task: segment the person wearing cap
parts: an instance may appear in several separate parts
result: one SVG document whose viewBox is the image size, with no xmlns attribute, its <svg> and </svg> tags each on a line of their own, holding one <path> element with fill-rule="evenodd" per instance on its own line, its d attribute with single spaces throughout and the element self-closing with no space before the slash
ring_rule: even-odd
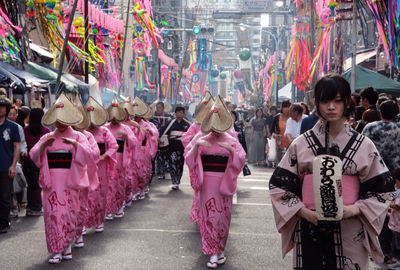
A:
<svg viewBox="0 0 400 270">
<path fill-rule="evenodd" d="M 98 170 L 97 165 L 100 155 L 100 151 L 96 141 L 95 141 L 94 137 L 90 132 L 86 131 L 90 124 L 88 116 L 84 108 L 79 95 L 75 95 L 75 98 L 72 99 L 75 106 L 81 112 L 83 119 L 81 123 L 73 125 L 73 129 L 82 133 L 86 137 L 88 142 L 87 147 L 91 151 L 87 164 L 87 174 L 89 185 L 89 187 L 81 190 L 79 194 L 80 204 L 80 211 L 78 217 L 76 232 L 76 240 L 74 246 L 77 247 L 84 247 L 83 235 L 86 235 L 86 225 L 89 228 L 97 224 L 95 220 L 95 217 L 100 207 L 100 202 L 97 195 L 99 191 L 99 181 L 97 171 Z"/>
<path fill-rule="evenodd" d="M 179 190 L 179 186 L 181 178 L 183 173 L 184 159 L 184 148 L 181 139 L 182 135 L 189 129 L 191 123 L 184 118 L 185 112 L 185 106 L 177 105 L 175 109 L 175 119 L 171 120 L 166 127 L 161 130 L 160 135 L 163 134 L 167 135 L 169 143 L 167 151 L 169 160 L 168 163 L 172 184 L 172 190 Z"/>
<path fill-rule="evenodd" d="M 20 143 L 21 139 L 19 134 L 18 125 L 6 119 L 10 111 L 11 105 L 11 101 L 4 95 L 0 95 L 0 233 L 5 233 L 8 231 L 10 222 L 9 218 L 12 198 L 12 187 L 13 179 L 16 174 L 16 167 L 20 152 Z"/>
<path fill-rule="evenodd" d="M 237 178 L 242 170 L 246 160 L 246 154 L 238 140 L 230 135 L 227 131 L 232 128 L 232 118 L 228 109 L 220 96 L 218 96 L 211 110 L 202 122 L 201 129 L 205 135 L 200 138 L 185 156 L 186 163 L 193 172 L 191 179 L 191 185 L 193 189 L 199 192 L 199 218 L 198 222 L 200 229 L 203 249 L 203 253 L 211 256 L 206 265 L 210 268 L 217 268 L 218 265 L 225 263 L 226 259 L 224 252 L 229 233 L 231 219 L 232 205 L 232 197 L 236 193 L 237 185 Z"/>
<path fill-rule="evenodd" d="M 99 182 L 99 189 L 95 192 L 89 193 L 89 198 L 97 196 L 98 208 L 93 210 L 94 214 L 92 219 L 87 219 L 85 225 L 86 229 L 95 226 L 95 232 L 104 232 L 104 219 L 107 207 L 111 213 L 110 206 L 106 204 L 111 202 L 107 199 L 109 182 L 112 182 L 112 173 L 116 164 L 116 158 L 115 156 L 118 149 L 117 141 L 111 131 L 104 126 L 108 120 L 108 112 L 92 97 L 90 95 L 84 107 L 87 113 L 90 124 L 88 131 L 93 135 L 98 147 L 100 151 L 100 156 L 97 165 L 97 171 Z M 95 201 L 94 197 L 92 201 Z"/>
<path fill-rule="evenodd" d="M 315 85 L 315 101 L 317 113 L 320 119 L 313 128 L 296 138 L 291 144 L 275 170 L 269 182 L 269 191 L 277 229 L 282 235 L 282 252 L 284 257 L 293 248 L 293 269 L 369 269 L 369 255 L 378 263 L 383 261 L 383 256 L 378 239 L 388 209 L 393 198 L 394 182 L 386 166 L 372 141 L 354 130 L 347 121 L 351 113 L 351 91 L 349 83 L 340 75 L 332 74 L 321 78 Z M 317 217 L 316 210 L 324 207 L 331 217 L 339 217 L 338 208 L 343 209 L 343 218 L 333 221 L 325 221 Z M 340 176 L 340 191 L 343 203 L 336 199 L 336 189 L 330 176 Z M 333 161 L 337 162 L 339 156 L 343 164 L 337 169 Z M 315 184 L 319 188 L 313 189 Z"/>
<path fill-rule="evenodd" d="M 149 128 L 148 123 L 144 119 L 149 110 L 149 108 L 145 102 L 141 98 L 137 96 L 133 101 L 133 105 L 135 116 L 134 120 L 140 125 L 140 129 L 136 135 L 138 140 L 138 146 L 135 152 L 135 162 L 138 180 L 135 192 L 135 199 L 144 199 L 147 191 L 151 175 L 149 175 L 148 170 L 148 156 L 147 154 L 150 150 L 150 144 L 148 144 L 148 140 L 153 136 L 153 132 L 151 128 Z"/>
<path fill-rule="evenodd" d="M 117 162 L 114 168 L 114 174 L 111 181 L 109 183 L 109 191 L 107 194 L 107 209 L 106 220 L 112 220 L 113 218 L 112 212 L 116 211 L 115 216 L 117 218 L 122 218 L 124 215 L 125 194 L 126 190 L 125 187 L 126 181 L 125 179 L 128 173 L 128 168 L 132 165 L 131 154 L 137 143 L 137 139 L 135 135 L 129 127 L 122 123 L 126 118 L 126 112 L 118 102 L 117 98 L 115 95 L 112 103 L 107 110 L 109 117 L 109 122 L 106 126 L 111 132 L 116 139 L 118 146 L 116 157 Z"/>
<path fill-rule="evenodd" d="M 42 124 L 46 126 L 56 125 L 55 131 L 45 134 L 35 145 L 29 153 L 32 160 L 40 170 L 40 177 L 39 182 L 42 189 L 42 193 L 46 239 L 48 251 L 54 255 L 49 259 L 49 263 L 60 263 L 62 259 L 72 259 L 71 245 L 76 237 L 76 232 L 78 216 L 80 209 L 79 192 L 89 186 L 88 178 L 86 177 L 87 169 L 86 165 L 90 157 L 91 151 L 87 148 L 88 142 L 86 138 L 83 134 L 72 129 L 71 126 L 78 124 L 84 119 L 79 110 L 74 106 L 63 92 L 55 102 L 42 119 Z"/>
<path fill-rule="evenodd" d="M 137 190 L 133 186 L 137 186 L 138 180 L 138 175 L 136 170 L 134 164 L 126 168 L 125 187 L 125 199 L 126 203 L 125 206 L 130 207 L 134 199 L 136 199 L 134 195 L 133 190 Z M 122 123 L 130 128 L 135 135 L 140 131 L 140 126 L 137 122 L 131 119 L 135 114 L 133 104 L 132 106 L 130 96 L 128 99 L 120 103 L 121 107 L 125 108 L 126 114 L 126 120 Z M 135 145 L 134 150 L 130 151 L 131 155 L 130 159 L 132 163 L 134 163 L 135 157 L 135 153 L 139 145 Z"/>
</svg>

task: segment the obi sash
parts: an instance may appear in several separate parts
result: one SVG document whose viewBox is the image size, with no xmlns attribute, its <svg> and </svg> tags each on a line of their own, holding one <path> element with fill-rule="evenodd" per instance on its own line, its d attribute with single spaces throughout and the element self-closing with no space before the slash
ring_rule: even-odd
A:
<svg viewBox="0 0 400 270">
<path fill-rule="evenodd" d="M 147 137 L 144 137 L 143 141 L 142 139 L 142 146 L 146 146 L 147 141 Z"/>
<path fill-rule="evenodd" d="M 122 139 L 116 139 L 118 145 L 118 149 L 117 152 L 119 153 L 123 153 L 124 151 L 124 145 L 125 141 Z"/>
<path fill-rule="evenodd" d="M 70 169 L 72 160 L 72 153 L 73 152 L 60 150 L 61 151 L 57 151 L 47 152 L 47 156 L 49 169 L 61 168 L 62 169 Z"/>
<path fill-rule="evenodd" d="M 360 185 L 358 177 L 354 176 L 342 175 L 342 187 L 343 205 L 351 205 L 355 203 L 358 199 L 359 195 L 359 187 Z M 304 177 L 302 188 L 302 200 L 306 207 L 311 210 L 315 210 L 314 186 L 313 185 L 313 174 L 309 174 Z"/>
<path fill-rule="evenodd" d="M 201 158 L 204 172 L 208 171 L 215 172 L 225 172 L 229 157 L 228 156 L 212 155 L 202 155 Z"/>
<path fill-rule="evenodd" d="M 106 147 L 105 143 L 97 143 L 98 146 L 100 151 L 100 155 L 103 155 L 106 151 Z"/>
<path fill-rule="evenodd" d="M 169 135 L 169 139 L 181 140 L 182 135 L 186 132 L 184 131 L 179 131 L 173 130 L 175 131 L 171 131 Z"/>
</svg>

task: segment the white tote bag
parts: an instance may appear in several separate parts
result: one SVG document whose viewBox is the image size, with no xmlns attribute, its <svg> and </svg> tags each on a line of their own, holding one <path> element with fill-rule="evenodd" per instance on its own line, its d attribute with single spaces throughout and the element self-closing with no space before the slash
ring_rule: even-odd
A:
<svg viewBox="0 0 400 270">
<path fill-rule="evenodd" d="M 275 138 L 272 137 L 269 143 L 268 162 L 272 162 L 276 161 L 277 153 L 277 146 Z"/>
</svg>

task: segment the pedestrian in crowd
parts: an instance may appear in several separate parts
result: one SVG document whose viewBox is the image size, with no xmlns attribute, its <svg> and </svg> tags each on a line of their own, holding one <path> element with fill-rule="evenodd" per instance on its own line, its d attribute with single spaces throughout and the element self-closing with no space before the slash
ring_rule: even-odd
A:
<svg viewBox="0 0 400 270">
<path fill-rule="evenodd" d="M 241 145 L 246 153 L 247 155 L 247 147 L 244 132 L 243 128 L 239 125 L 237 124 L 238 114 L 236 111 L 231 111 L 232 120 L 234 129 L 236 131 L 238 135 L 238 139 Z"/>
<path fill-rule="evenodd" d="M 372 87 L 368 87 L 363 89 L 360 91 L 361 102 L 360 100 L 360 105 L 366 109 L 366 110 L 363 114 L 363 115 L 367 113 L 371 111 L 374 112 L 369 114 L 371 115 L 367 117 L 371 119 L 376 119 L 380 120 L 379 112 L 376 106 L 379 97 L 379 93 Z"/>
<path fill-rule="evenodd" d="M 26 183 L 16 180 L 25 179 L 23 175 L 21 163 L 19 158 L 16 167 L 17 172 L 14 181 L 13 179 L 13 184 L 14 188 L 12 204 L 13 204 L 12 209 L 11 207 L 10 217 L 14 218 L 18 217 L 18 211 L 22 208 Z M 16 122 L 19 117 L 19 111 L 16 105 L 12 104 L 8 116 L 8 120 L 9 120 L 17 124 L 20 138 L 21 139 L 20 146 L 20 157 L 27 157 L 27 146 L 25 138 L 24 131 L 23 127 L 17 122 Z M 23 120 L 20 124 L 24 124 Z"/>
<path fill-rule="evenodd" d="M 310 115 L 304 118 L 301 124 L 300 130 L 300 134 L 302 134 L 309 130 L 313 128 L 316 123 L 317 123 L 319 119 L 317 114 L 316 113 L 316 109 L 314 108 Z M 315 101 L 313 101 L 314 103 L 312 104 L 315 104 Z"/>
<path fill-rule="evenodd" d="M 356 131 L 360 133 L 362 132 L 365 126 L 369 123 L 375 122 L 380 120 L 380 116 L 373 110 L 367 110 L 362 114 L 362 118 L 359 122 L 356 127 Z"/>
<path fill-rule="evenodd" d="M 394 202 L 391 203 L 390 208 L 390 219 L 387 227 L 391 230 L 392 234 L 391 251 L 390 256 L 391 254 L 391 260 L 388 260 L 387 267 L 390 269 L 400 269 L 400 195 L 399 197 L 400 191 L 400 166 L 393 171 L 392 175 L 395 181 L 395 186 L 396 190 Z"/>
<path fill-rule="evenodd" d="M 24 127 L 28 124 L 29 124 L 29 117 L 31 110 L 32 109 L 27 106 L 23 106 L 18 110 L 23 112 L 23 114 L 21 116 L 21 121 L 18 117 L 17 121 L 20 125 Z M 23 126 L 22 122 L 23 120 L 24 124 Z M 26 118 L 23 118 L 24 117 Z"/>
<path fill-rule="evenodd" d="M 301 105 L 303 109 L 303 113 L 305 116 L 309 116 L 310 115 L 310 111 L 309 107 L 305 102 L 301 102 L 300 105 Z"/>
<path fill-rule="evenodd" d="M 178 104 L 175 108 L 175 118 L 170 121 L 160 132 L 160 136 L 164 134 L 168 136 L 168 141 L 169 141 L 167 153 L 169 160 L 168 164 L 171 177 L 172 187 L 173 190 L 179 190 L 180 181 L 183 173 L 184 157 L 184 148 L 181 140 L 182 136 L 189 128 L 191 124 L 189 121 L 184 118 L 185 112 L 185 108 Z M 168 125 L 169 127 L 167 131 Z"/>
<path fill-rule="evenodd" d="M 256 116 L 251 119 L 250 123 L 252 127 L 252 133 L 250 139 L 253 148 L 253 152 L 252 150 L 250 160 L 254 161 L 254 165 L 262 166 L 264 164 L 265 156 L 265 149 L 267 133 L 266 130 L 266 123 L 263 112 L 262 108 L 258 108 L 256 111 Z"/>
<path fill-rule="evenodd" d="M 159 132 L 162 130 L 171 119 L 171 116 L 164 111 L 165 107 L 164 102 L 160 101 L 156 104 L 156 110 L 152 119 L 151 120 L 152 123 L 155 124 Z M 165 174 L 167 173 L 167 169 L 168 165 L 166 163 L 168 159 L 167 156 L 166 149 L 159 146 L 155 160 L 155 164 L 153 166 L 155 165 L 157 171 L 158 179 L 163 180 L 161 179 L 165 179 Z"/>
<path fill-rule="evenodd" d="M 271 106 L 270 109 L 270 113 L 272 117 L 274 117 L 278 114 L 278 110 L 276 106 Z"/>
<path fill-rule="evenodd" d="M 40 169 L 34 164 L 29 155 L 22 158 L 23 171 L 27 181 L 27 197 L 26 216 L 39 216 L 43 215 L 42 208 L 41 189 L 39 183 L 39 177 Z M 44 112 L 41 108 L 34 108 L 31 112 L 29 118 L 29 124 L 24 128 L 24 132 L 27 144 L 28 154 L 41 137 L 50 132 L 48 128 L 43 126 L 41 122 Z"/>
<path fill-rule="evenodd" d="M 290 115 L 289 115 L 291 103 L 290 101 L 286 99 L 281 104 L 280 109 L 280 113 L 275 116 L 274 119 L 270 132 L 271 132 L 272 136 L 276 141 L 277 149 L 276 148 L 277 154 L 276 163 L 280 163 L 279 162 L 283 156 L 284 152 L 285 152 L 289 145 L 289 142 L 287 138 L 284 134 L 286 129 L 287 120 L 289 119 Z"/>
<path fill-rule="evenodd" d="M 108 209 L 108 213 L 111 212 L 111 205 L 106 205 L 111 203 L 111 200 L 107 199 L 109 184 L 112 185 L 112 174 L 116 161 L 115 156 L 118 149 L 117 141 L 111 131 L 104 126 L 108 120 L 108 113 L 94 98 L 90 96 L 85 104 L 85 108 L 87 112 L 90 123 L 88 131 L 92 133 L 100 151 L 100 156 L 99 161 L 97 164 L 99 187 L 98 192 L 91 192 L 93 193 L 88 195 L 95 197 L 96 195 L 99 202 L 99 208 L 94 217 L 93 222 L 88 220 L 84 223 L 87 229 L 95 225 L 95 232 L 104 232 L 104 218 L 106 213 L 106 209 Z"/>
<path fill-rule="evenodd" d="M 0 233 L 6 233 L 10 227 L 10 222 L 9 217 L 11 208 L 13 184 L 13 179 L 16 174 L 16 168 L 20 153 L 20 141 L 21 141 L 17 124 L 6 119 L 11 109 L 11 101 L 4 95 L 0 95 Z"/>
<path fill-rule="evenodd" d="M 255 116 L 255 112 L 256 108 L 254 106 L 250 106 L 248 109 L 247 114 L 244 120 L 244 128 L 246 143 L 248 152 L 247 159 L 248 157 L 248 162 L 251 163 L 256 162 L 252 160 L 252 146 L 251 135 L 253 131 L 252 126 L 250 123 L 251 119 Z"/>
<path fill-rule="evenodd" d="M 286 126 L 285 133 L 284 131 L 284 136 L 286 136 L 289 142 L 289 144 L 296 138 L 300 135 L 302 121 L 307 116 L 303 114 L 303 106 L 300 105 L 302 104 L 295 103 L 290 106 L 290 112 L 289 110 L 290 117 L 287 121 Z"/>
<path fill-rule="evenodd" d="M 118 102 L 116 96 L 114 96 L 112 103 L 107 109 L 109 117 L 109 123 L 105 125 L 114 136 L 118 145 L 117 153 L 115 157 L 117 162 L 114 167 L 114 173 L 112 178 L 109 182 L 108 188 L 107 199 L 106 220 L 113 220 L 114 218 L 123 218 L 125 214 L 124 210 L 125 194 L 126 190 L 125 188 L 126 176 L 131 165 L 131 153 L 137 144 L 137 138 L 130 128 L 123 123 L 127 117 L 126 112 Z M 113 211 L 116 214 L 113 216 Z"/>
<path fill-rule="evenodd" d="M 238 140 L 227 133 L 232 127 L 232 121 L 231 114 L 219 95 L 209 113 L 202 122 L 201 129 L 204 134 L 189 150 L 185 156 L 189 170 L 196 172 L 191 179 L 191 184 L 194 190 L 199 192 L 199 224 L 202 241 L 203 253 L 211 256 L 206 265 L 210 268 L 216 268 L 227 261 L 224 253 L 226 244 L 228 238 L 231 219 L 232 205 L 232 197 L 236 191 L 237 187 L 237 177 L 241 171 L 245 163 L 245 153 Z"/>
<path fill-rule="evenodd" d="M 282 235 L 282 252 L 284 256 L 293 248 L 293 269 L 368 269 L 369 255 L 377 262 L 384 260 L 379 246 L 378 235 L 382 227 L 384 219 L 393 196 L 394 181 L 372 141 L 366 137 L 354 131 L 347 122 L 350 112 L 350 98 L 351 92 L 349 83 L 341 76 L 333 74 L 321 78 L 315 85 L 315 100 L 317 112 L 321 120 L 311 129 L 293 141 L 284 157 L 275 170 L 269 182 L 269 187 L 277 229 Z M 316 156 L 328 152 L 332 155 L 339 155 L 343 161 L 343 166 L 338 173 L 343 172 L 341 189 L 343 196 L 343 219 L 332 223 L 322 222 L 318 219 L 315 211 L 318 201 L 314 200 L 313 181 L 313 174 L 320 174 L 320 168 L 313 168 L 313 162 Z M 322 194 L 321 200 L 325 200 Z"/>
<path fill-rule="evenodd" d="M 73 130 L 70 126 L 80 123 L 83 117 L 79 110 L 74 106 L 66 96 L 62 93 L 53 105 L 43 117 L 42 123 L 47 126 L 56 125 L 55 131 L 45 134 L 31 150 L 30 155 L 32 160 L 40 170 L 40 184 L 42 191 L 45 229 L 48 251 L 53 254 L 48 263 L 60 263 L 62 259 L 68 260 L 72 258 L 72 251 L 71 246 L 76 237 L 77 221 L 80 210 L 79 192 L 89 186 L 86 167 L 87 162 L 90 157 L 90 150 L 87 146 L 88 142 L 85 136 L 81 133 Z"/>
<path fill-rule="evenodd" d="M 351 95 L 351 99 L 353 102 L 355 107 L 356 107 L 360 106 L 361 102 L 361 97 L 359 93 L 352 93 Z"/>
<path fill-rule="evenodd" d="M 365 108 L 364 108 L 361 106 L 357 106 L 356 105 L 355 110 L 352 114 L 349 122 L 354 129 L 356 129 L 359 123 L 361 122 L 363 113 L 365 112 Z"/>
<path fill-rule="evenodd" d="M 22 107 L 23 103 L 21 99 L 16 99 L 14 104 L 16 104 L 14 105 L 18 108 L 16 109 L 20 109 Z"/>
</svg>

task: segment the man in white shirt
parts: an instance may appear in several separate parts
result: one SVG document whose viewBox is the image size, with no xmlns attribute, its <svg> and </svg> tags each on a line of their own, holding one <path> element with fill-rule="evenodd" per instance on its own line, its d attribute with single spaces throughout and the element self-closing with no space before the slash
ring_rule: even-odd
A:
<svg viewBox="0 0 400 270">
<path fill-rule="evenodd" d="M 288 139 L 290 144 L 295 138 L 297 138 L 300 134 L 301 124 L 303 119 L 307 116 L 303 114 L 303 108 L 299 103 L 295 103 L 291 105 L 290 110 L 290 117 L 287 121 L 286 125 L 286 129 L 284 134 Z"/>
</svg>

